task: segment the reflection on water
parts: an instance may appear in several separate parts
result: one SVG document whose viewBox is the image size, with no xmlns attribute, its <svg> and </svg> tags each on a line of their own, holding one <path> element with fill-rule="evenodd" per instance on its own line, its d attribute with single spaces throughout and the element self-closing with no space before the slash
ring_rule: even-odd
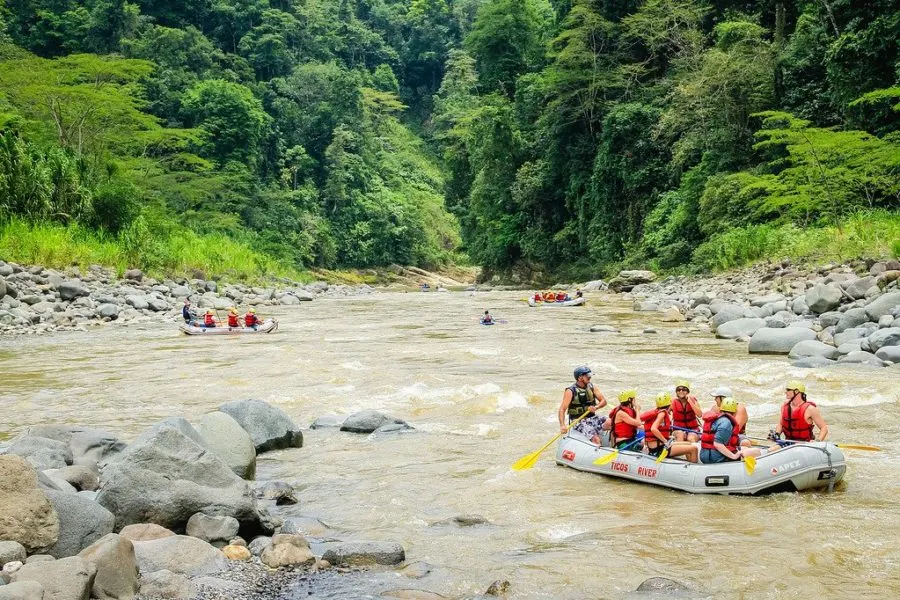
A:
<svg viewBox="0 0 900 600">
<path fill-rule="evenodd" d="M 511 463 L 547 443 L 557 433 L 556 409 L 575 366 L 586 362 L 595 372 L 595 383 L 611 399 L 623 388 L 636 386 L 644 403 L 680 378 L 688 378 L 705 407 L 712 387 L 727 384 L 749 407 L 751 433 L 764 435 L 776 414 L 786 379 L 803 378 L 830 424 L 835 441 L 891 446 L 900 429 L 896 415 L 900 398 L 897 371 L 854 367 L 826 370 L 794 369 L 784 358 L 747 356 L 745 344 L 715 339 L 689 324 L 660 323 L 658 313 L 632 313 L 628 301 L 593 295 L 587 307 L 549 310 L 529 308 L 513 292 L 470 295 L 409 293 L 316 302 L 264 311 L 280 320 L 279 332 L 263 336 L 199 338 L 178 335 L 175 321 L 169 326 L 110 327 L 38 337 L 22 336 L 0 340 L 2 438 L 38 423 L 67 422 L 106 427 L 129 438 L 161 418 L 180 414 L 195 422 L 225 401 L 255 397 L 280 406 L 304 427 L 320 416 L 376 409 L 409 421 L 417 431 L 400 435 L 359 436 L 332 429 L 305 430 L 306 448 L 261 455 L 258 477 L 283 479 L 297 486 L 300 503 L 290 514 L 316 517 L 333 528 L 313 535 L 313 541 L 342 538 L 400 541 L 410 560 L 431 563 L 432 572 L 418 581 L 390 572 L 367 575 L 365 590 L 352 597 L 378 597 L 383 590 L 418 588 L 456 597 L 482 592 L 494 579 L 510 580 L 510 599 L 622 598 L 648 576 L 665 576 L 691 584 L 717 598 L 845 598 L 850 588 L 856 598 L 900 597 L 900 505 L 897 452 L 848 452 L 848 476 L 834 493 L 781 494 L 757 499 L 696 496 L 581 473 L 555 466 L 551 447 L 533 470 L 513 473 Z M 313 598 L 346 598 L 359 580 L 335 573 Z M 488 523 L 469 527 L 435 524 L 458 515 L 482 515 Z M 478 317 L 485 309 L 509 322 L 499 327 L 480 327 Z M 614 325 L 621 333 L 589 333 L 588 327 L 599 324 Z"/>
</svg>

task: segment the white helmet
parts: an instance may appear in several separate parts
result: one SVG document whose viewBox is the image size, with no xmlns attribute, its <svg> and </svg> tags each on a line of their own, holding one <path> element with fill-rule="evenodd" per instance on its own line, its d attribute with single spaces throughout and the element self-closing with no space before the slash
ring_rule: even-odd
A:
<svg viewBox="0 0 900 600">
<path fill-rule="evenodd" d="M 719 386 L 709 393 L 713 397 L 731 397 L 732 393 L 731 389 L 725 386 Z"/>
</svg>

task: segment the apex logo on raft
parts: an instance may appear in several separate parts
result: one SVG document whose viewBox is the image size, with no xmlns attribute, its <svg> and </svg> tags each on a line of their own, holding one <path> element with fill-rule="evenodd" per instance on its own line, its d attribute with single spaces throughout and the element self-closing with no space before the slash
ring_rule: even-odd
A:
<svg viewBox="0 0 900 600">
<path fill-rule="evenodd" d="M 782 464 L 772 468 L 771 470 L 771 474 L 774 475 L 780 472 L 792 469 L 800 466 L 800 461 L 794 461 Z"/>
</svg>

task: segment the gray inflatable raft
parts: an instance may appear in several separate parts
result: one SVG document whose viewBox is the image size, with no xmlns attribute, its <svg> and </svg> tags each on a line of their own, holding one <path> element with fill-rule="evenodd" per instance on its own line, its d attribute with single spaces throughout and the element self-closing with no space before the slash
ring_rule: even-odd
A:
<svg viewBox="0 0 900 600">
<path fill-rule="evenodd" d="M 267 319 L 260 324 L 256 329 L 248 327 L 235 327 L 219 326 L 209 328 L 197 325 L 181 324 L 180 328 L 182 332 L 188 335 L 226 335 L 249 334 L 257 334 L 270 333 L 276 330 L 278 326 L 278 322 L 273 319 Z"/>
<path fill-rule="evenodd" d="M 580 306 L 585 304 L 586 300 L 584 297 L 575 298 L 561 302 L 536 302 L 533 297 L 528 299 L 529 306 L 534 307 L 538 306 L 545 307 L 567 307 Z"/>
<path fill-rule="evenodd" d="M 828 442 L 798 443 L 756 458 L 756 467 L 752 474 L 747 473 L 744 463 L 739 461 L 711 464 L 698 464 L 675 458 L 656 463 L 656 457 L 626 450 L 619 453 L 615 460 L 600 466 L 593 464 L 595 460 L 611 454 L 615 449 L 595 445 L 578 432 L 572 431 L 559 442 L 556 457 L 557 464 L 583 471 L 700 494 L 720 494 L 753 495 L 831 487 L 843 478 L 846 468 L 844 455 L 838 447 Z"/>
</svg>

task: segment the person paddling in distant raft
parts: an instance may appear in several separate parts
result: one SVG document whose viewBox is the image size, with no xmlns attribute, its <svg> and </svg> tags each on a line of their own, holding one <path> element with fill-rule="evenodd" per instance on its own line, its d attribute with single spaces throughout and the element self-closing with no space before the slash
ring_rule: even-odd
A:
<svg viewBox="0 0 900 600">
<path fill-rule="evenodd" d="M 781 409 L 781 418 L 774 431 L 770 435 L 770 439 L 777 441 L 782 438 L 793 441 L 810 441 L 814 440 L 823 441 L 828 437 L 829 428 L 816 405 L 807 400 L 805 383 L 797 381 L 791 381 L 786 385 L 785 394 L 786 399 Z M 813 436 L 814 425 L 819 431 L 817 438 Z"/>
<path fill-rule="evenodd" d="M 593 443 L 599 446 L 604 423 L 607 417 L 596 414 L 597 409 L 605 407 L 608 403 L 602 393 L 591 383 L 592 373 L 588 366 L 579 366 L 574 371 L 575 383 L 565 389 L 558 413 L 560 432 L 564 434 L 568 431 L 567 418 L 569 424 L 588 412 L 592 413 L 577 423 L 573 429 L 590 438 Z"/>
<path fill-rule="evenodd" d="M 196 316 L 191 306 L 191 301 L 187 298 L 185 298 L 182 313 L 183 318 L 186 324 L 192 324 Z"/>
<path fill-rule="evenodd" d="M 234 307 L 230 307 L 228 312 L 227 323 L 229 328 L 236 328 L 241 326 L 237 309 Z"/>
<path fill-rule="evenodd" d="M 636 442 L 639 428 L 643 435 L 643 423 L 638 417 L 638 408 L 636 400 L 636 390 L 629 389 L 621 392 L 618 397 L 620 404 L 611 411 L 609 417 L 612 427 L 612 433 L 613 445 L 620 450 L 627 446 L 634 452 L 642 452 L 642 443 Z"/>
<path fill-rule="evenodd" d="M 244 317 L 244 325 L 251 328 L 255 330 L 257 329 L 261 322 L 259 318 L 255 313 L 256 312 L 254 308 L 250 308 Z"/>
<path fill-rule="evenodd" d="M 494 321 L 488 310 L 485 310 L 483 315 L 481 319 L 481 323 L 484 324 L 493 324 Z"/>
<path fill-rule="evenodd" d="M 205 313 L 203 323 L 203 327 L 212 328 L 216 327 L 216 322 L 215 317 L 212 310 L 208 309 Z"/>
</svg>

